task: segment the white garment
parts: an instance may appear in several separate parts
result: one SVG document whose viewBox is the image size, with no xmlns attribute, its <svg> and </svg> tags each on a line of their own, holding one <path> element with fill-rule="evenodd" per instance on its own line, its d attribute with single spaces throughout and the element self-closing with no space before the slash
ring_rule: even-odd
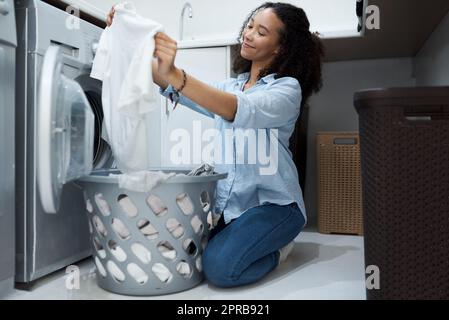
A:
<svg viewBox="0 0 449 320">
<path fill-rule="evenodd" d="M 137 216 L 138 214 L 138 209 L 128 196 L 122 196 L 124 197 L 119 197 L 119 198 L 118 202 L 122 209 L 128 216 L 128 217 L 133 218 Z"/>
<path fill-rule="evenodd" d="M 158 23 L 138 15 L 133 4 L 124 2 L 115 6 L 114 23 L 103 31 L 94 60 L 90 77 L 103 81 L 102 94 L 102 100 L 104 115 L 104 124 L 108 137 L 105 137 L 111 145 L 118 168 L 123 172 L 129 172 L 149 168 L 148 117 L 149 112 L 159 107 L 159 95 L 157 86 L 153 83 L 152 74 L 152 62 L 155 44 L 154 37 L 155 33 L 162 30 L 162 26 Z"/>
<path fill-rule="evenodd" d="M 181 210 L 185 215 L 189 215 L 193 214 L 194 208 L 190 198 L 187 193 L 181 193 L 176 197 L 176 201 L 178 205 Z"/>
<path fill-rule="evenodd" d="M 127 239 L 131 237 L 131 236 L 130 232 L 126 226 L 121 220 L 115 218 L 113 219 L 112 220 L 112 227 L 116 232 L 119 236 L 119 237 L 123 239 Z"/>
<path fill-rule="evenodd" d="M 147 203 L 150 207 L 154 214 L 159 217 L 164 215 L 168 212 L 168 208 L 160 198 L 152 194 L 150 194 L 147 199 Z"/>
<path fill-rule="evenodd" d="M 148 280 L 149 277 L 148 276 L 138 265 L 134 263 L 130 263 L 127 267 L 128 273 L 140 284 L 145 284 Z"/>
<path fill-rule="evenodd" d="M 104 238 L 107 234 L 107 231 L 102 221 L 99 217 L 95 215 L 93 218 L 93 222 L 95 227 L 99 234 L 103 236 Z"/>
<path fill-rule="evenodd" d="M 190 223 L 192 227 L 194 232 L 198 234 L 202 228 L 203 226 L 203 225 L 200 219 L 197 215 L 195 215 L 190 222 Z"/>
<path fill-rule="evenodd" d="M 107 268 L 110 273 L 117 281 L 122 282 L 126 279 L 125 275 L 112 260 L 109 260 L 107 263 Z"/>
<path fill-rule="evenodd" d="M 175 173 L 165 173 L 161 171 L 141 171 L 125 174 L 118 174 L 120 175 L 110 174 L 110 176 L 118 177 L 119 187 L 132 191 L 145 192 L 149 191 L 155 187 L 160 183 L 167 180 L 172 177 L 176 175 Z"/>
<path fill-rule="evenodd" d="M 163 255 L 162 256 L 169 260 L 173 260 L 175 259 L 177 254 L 176 251 L 169 243 L 165 242 L 161 244 L 158 247 L 159 252 Z"/>
<path fill-rule="evenodd" d="M 109 177 L 118 177 L 119 187 L 122 188 L 132 191 L 145 192 L 149 192 L 159 184 L 175 176 L 199 176 L 214 175 L 213 166 L 207 164 L 203 164 L 186 174 L 176 174 L 175 172 L 165 173 L 162 171 L 143 171 L 131 172 L 124 174 L 110 174 Z M 186 215 L 193 213 L 193 205 L 185 193 L 178 196 L 177 199 L 178 204 Z M 149 203 L 150 207 L 153 204 Z"/>
<path fill-rule="evenodd" d="M 166 226 L 168 231 L 177 239 L 181 237 L 184 233 L 184 229 L 178 220 L 171 218 L 166 221 Z"/>
<path fill-rule="evenodd" d="M 177 265 L 177 270 L 182 276 L 187 277 L 190 275 L 191 271 L 190 265 L 187 263 L 183 261 Z"/>
<path fill-rule="evenodd" d="M 95 201 L 100 211 L 103 215 L 104 216 L 109 216 L 111 212 L 109 205 L 105 199 L 104 198 L 102 193 L 99 193 L 95 194 Z"/>
<path fill-rule="evenodd" d="M 140 243 L 134 243 L 131 245 L 131 249 L 134 254 L 135 254 L 137 258 L 145 264 L 149 264 L 151 260 L 151 253 L 145 246 Z"/>
<path fill-rule="evenodd" d="M 111 246 L 110 247 L 110 251 L 115 257 L 118 261 L 123 262 L 127 259 L 127 256 L 125 252 L 121 247 L 116 244 L 115 244 Z"/>
<path fill-rule="evenodd" d="M 159 233 L 151 224 L 148 220 L 144 219 L 138 221 L 137 225 L 142 234 L 150 240 L 153 240 L 159 237 Z"/>
<path fill-rule="evenodd" d="M 160 281 L 165 283 L 170 281 L 172 278 L 173 277 L 171 273 L 168 268 L 164 265 L 160 263 L 156 263 L 152 266 L 152 270 L 154 274 L 158 277 Z"/>
</svg>

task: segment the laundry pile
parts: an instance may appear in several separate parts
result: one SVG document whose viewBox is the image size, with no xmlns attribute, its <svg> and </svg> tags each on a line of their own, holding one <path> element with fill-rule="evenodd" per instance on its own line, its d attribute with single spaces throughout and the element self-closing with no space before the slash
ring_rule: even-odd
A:
<svg viewBox="0 0 449 320">
<path fill-rule="evenodd" d="M 155 187 L 160 183 L 163 182 L 176 175 L 177 174 L 173 172 L 167 173 L 160 171 L 140 171 L 136 172 L 128 173 L 116 175 L 111 174 L 111 176 L 116 176 L 118 179 L 120 189 L 121 188 L 133 191 L 143 192 L 147 192 L 151 190 Z"/>
<path fill-rule="evenodd" d="M 199 176 L 210 175 L 214 174 L 214 168 L 212 165 L 205 163 L 204 163 L 197 168 L 192 170 L 188 173 L 187 172 L 187 176 Z"/>
<path fill-rule="evenodd" d="M 206 163 L 204 163 L 199 166 L 186 174 L 170 172 L 164 172 L 160 170 L 156 171 L 141 171 L 122 174 L 110 174 L 110 176 L 117 177 L 119 183 L 119 187 L 125 189 L 133 191 L 143 192 L 147 192 L 151 190 L 161 183 L 168 180 L 173 177 L 180 176 L 199 176 L 212 175 L 216 173 L 213 166 Z"/>
</svg>

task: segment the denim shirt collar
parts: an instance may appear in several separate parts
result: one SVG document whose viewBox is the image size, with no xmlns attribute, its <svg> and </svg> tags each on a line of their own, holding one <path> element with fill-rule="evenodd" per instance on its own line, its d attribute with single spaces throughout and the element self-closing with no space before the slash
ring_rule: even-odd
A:
<svg viewBox="0 0 449 320">
<path fill-rule="evenodd" d="M 258 80 L 257 82 L 260 82 L 269 83 L 275 80 L 274 76 L 275 78 L 276 73 L 272 73 L 272 74 L 267 75 Z M 238 75 L 237 78 L 238 81 L 247 81 L 250 75 L 250 72 L 246 72 Z"/>
</svg>

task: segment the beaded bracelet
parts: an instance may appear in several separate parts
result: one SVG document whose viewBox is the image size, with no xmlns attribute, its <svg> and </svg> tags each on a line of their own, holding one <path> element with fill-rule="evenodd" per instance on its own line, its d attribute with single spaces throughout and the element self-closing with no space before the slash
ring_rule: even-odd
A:
<svg viewBox="0 0 449 320">
<path fill-rule="evenodd" d="M 180 94 L 181 92 L 184 88 L 186 84 L 187 78 L 187 77 L 186 73 L 184 69 L 181 69 L 183 73 L 183 82 L 180 88 L 177 90 L 173 88 L 173 93 L 171 93 L 170 92 L 169 97 L 172 103 L 174 102 L 175 104 L 173 108 L 174 111 L 180 99 Z"/>
<path fill-rule="evenodd" d="M 177 90 L 175 91 L 179 92 L 183 92 L 182 91 L 184 88 L 186 84 L 187 78 L 187 77 L 186 73 L 184 69 L 181 69 L 183 73 L 183 83 L 181 87 Z"/>
</svg>

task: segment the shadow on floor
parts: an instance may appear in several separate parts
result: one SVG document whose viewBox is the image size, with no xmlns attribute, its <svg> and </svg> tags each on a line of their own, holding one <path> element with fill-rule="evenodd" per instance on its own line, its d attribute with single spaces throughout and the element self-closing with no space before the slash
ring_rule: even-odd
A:
<svg viewBox="0 0 449 320">
<path fill-rule="evenodd" d="M 317 243 L 307 242 L 296 242 L 291 252 L 286 261 L 270 273 L 264 278 L 258 282 L 249 285 L 233 288 L 233 292 L 243 291 L 251 289 L 264 287 L 288 277 L 288 276 L 301 270 L 312 264 L 315 264 L 333 260 L 352 251 L 360 251 L 360 248 L 355 246 L 343 246 L 325 245 Z M 208 286 L 211 290 L 224 293 L 229 290 L 225 288 L 220 288 L 208 283 Z M 354 274 L 352 278 L 349 279 L 345 278 L 337 279 L 340 280 L 360 280 L 360 275 Z"/>
</svg>

